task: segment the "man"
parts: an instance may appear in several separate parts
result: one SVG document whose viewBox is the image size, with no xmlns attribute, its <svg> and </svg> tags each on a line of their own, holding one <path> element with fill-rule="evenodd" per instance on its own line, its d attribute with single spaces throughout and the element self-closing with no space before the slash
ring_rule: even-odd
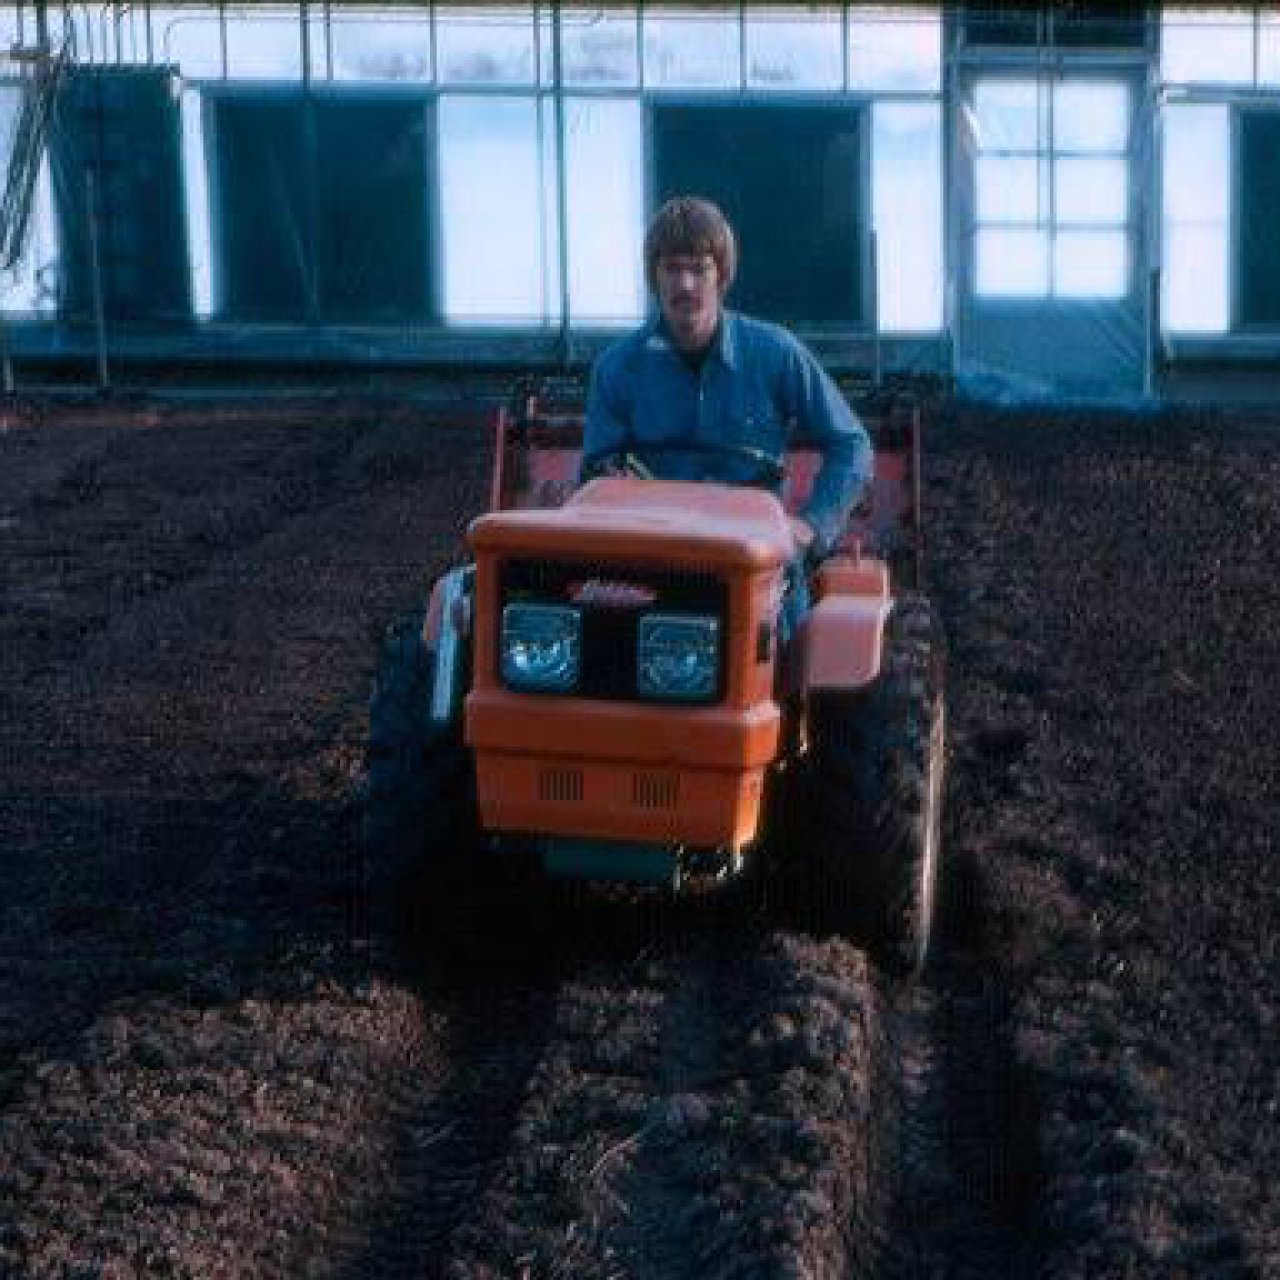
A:
<svg viewBox="0 0 1280 1280">
<path fill-rule="evenodd" d="M 819 448 L 823 460 L 804 511 L 792 520 L 797 558 L 829 552 L 871 479 L 872 454 L 868 436 L 845 400 L 813 355 L 787 330 L 728 310 L 723 301 L 737 271 L 734 233 L 718 207 L 703 199 L 684 196 L 667 201 L 650 223 L 644 245 L 646 277 L 659 302 L 658 318 L 605 350 L 593 369 L 587 402 L 583 456 L 588 463 L 612 450 L 632 449 L 652 474 L 666 478 L 748 483 L 769 481 L 767 459 L 784 460 L 788 442 L 798 432 Z"/>
</svg>

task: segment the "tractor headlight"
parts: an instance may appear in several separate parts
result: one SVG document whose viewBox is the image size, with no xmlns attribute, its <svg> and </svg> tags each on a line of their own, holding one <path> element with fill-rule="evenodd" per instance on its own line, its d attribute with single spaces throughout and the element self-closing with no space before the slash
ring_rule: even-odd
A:
<svg viewBox="0 0 1280 1280">
<path fill-rule="evenodd" d="M 638 631 L 637 692 L 641 697 L 687 701 L 709 701 L 716 693 L 719 662 L 719 621 L 711 617 L 654 614 L 640 618 Z"/>
<path fill-rule="evenodd" d="M 578 682 L 581 648 L 581 615 L 577 609 L 539 604 L 509 604 L 503 610 L 501 640 L 501 674 L 507 686 L 516 691 L 563 692 L 573 689 Z"/>
</svg>

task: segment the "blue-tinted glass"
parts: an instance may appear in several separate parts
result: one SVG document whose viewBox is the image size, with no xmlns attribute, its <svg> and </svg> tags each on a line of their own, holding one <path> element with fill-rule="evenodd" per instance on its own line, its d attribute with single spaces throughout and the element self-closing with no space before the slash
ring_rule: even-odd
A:
<svg viewBox="0 0 1280 1280">
<path fill-rule="evenodd" d="M 1116 299 L 1126 296 L 1129 285 L 1127 234 L 1119 231 L 1061 231 L 1054 236 L 1054 292 L 1057 297 L 1076 298 Z"/>
<path fill-rule="evenodd" d="M 1035 225 L 1048 217 L 1049 204 L 1045 184 L 1045 164 L 1039 155 L 980 155 L 976 161 L 975 168 L 977 220 L 981 223 L 1018 223 Z"/>
<path fill-rule="evenodd" d="M 637 161 L 643 153 L 641 106 L 637 100 L 579 99 L 566 103 L 566 131 L 570 312 L 575 322 L 630 323 L 642 317 L 645 303 L 642 262 L 643 200 L 642 165 Z"/>
<path fill-rule="evenodd" d="M 804 10 L 776 8 L 748 9 L 746 15 L 747 84 L 763 89 L 839 89 L 843 86 L 842 27 L 839 7 L 814 7 Z"/>
<path fill-rule="evenodd" d="M 436 10 L 438 74 L 442 83 L 465 84 L 533 85 L 535 78 L 534 35 L 533 13 L 530 6 L 510 6 L 488 9 L 447 6 Z"/>
<path fill-rule="evenodd" d="M 534 101 L 524 98 L 444 96 L 439 102 L 440 192 L 443 225 L 444 309 L 448 321 L 531 323 L 544 319 L 548 305 L 540 211 L 544 179 L 538 164 L 538 117 Z"/>
<path fill-rule="evenodd" d="M 1049 291 L 1049 235 L 1046 231 L 992 228 L 979 230 L 976 237 L 976 292 L 981 297 L 1027 298 L 1046 297 Z"/>
<path fill-rule="evenodd" d="M 1125 225 L 1128 213 L 1128 165 L 1121 157 L 1066 156 L 1055 159 L 1055 218 L 1058 225 L 1100 224 Z"/>
<path fill-rule="evenodd" d="M 1187 83 L 1252 84 L 1254 39 L 1252 16 L 1248 11 L 1205 8 L 1201 11 L 1176 9 L 1163 11 L 1161 23 L 1161 75 L 1166 82 Z"/>
<path fill-rule="evenodd" d="M 740 85 L 740 35 L 736 16 L 663 10 L 646 7 L 644 17 L 644 75 L 646 86 L 674 88 L 734 88 Z"/>
<path fill-rule="evenodd" d="M 877 324 L 882 332 L 934 332 L 942 327 L 943 279 L 942 147 L 941 109 L 936 103 L 880 103 L 873 110 L 873 198 L 877 253 Z"/>
<path fill-rule="evenodd" d="M 849 16 L 849 83 L 851 88 L 862 90 L 893 90 L 938 91 L 941 87 L 942 24 L 939 10 L 926 6 L 853 6 Z"/>
<path fill-rule="evenodd" d="M 1127 152 L 1130 122 L 1129 91 L 1125 84 L 1083 81 L 1057 82 L 1053 89 L 1053 129 L 1055 150 L 1078 152 Z"/>
</svg>

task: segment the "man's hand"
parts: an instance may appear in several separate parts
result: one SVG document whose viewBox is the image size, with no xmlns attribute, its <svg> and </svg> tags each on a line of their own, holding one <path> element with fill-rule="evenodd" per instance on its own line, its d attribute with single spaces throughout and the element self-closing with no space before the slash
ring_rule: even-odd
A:
<svg viewBox="0 0 1280 1280">
<path fill-rule="evenodd" d="M 804 557 L 808 555 L 815 535 L 812 527 L 803 518 L 796 516 L 789 517 L 794 546 L 797 556 Z"/>
</svg>

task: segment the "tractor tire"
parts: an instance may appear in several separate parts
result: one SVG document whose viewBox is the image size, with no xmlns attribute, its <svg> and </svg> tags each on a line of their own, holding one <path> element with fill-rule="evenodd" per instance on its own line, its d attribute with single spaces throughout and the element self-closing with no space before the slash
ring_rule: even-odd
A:
<svg viewBox="0 0 1280 1280">
<path fill-rule="evenodd" d="M 863 942 L 882 971 L 894 977 L 916 976 L 927 962 L 938 895 L 942 803 L 945 769 L 944 639 L 928 600 L 908 593 L 895 601 L 887 623 L 881 670 L 877 680 L 864 691 L 817 694 L 810 705 L 809 831 L 812 871 L 816 875 L 829 924 Z"/>
<path fill-rule="evenodd" d="M 474 764 L 463 740 L 461 723 L 436 726 L 429 717 L 434 675 L 434 656 L 423 641 L 424 610 L 419 609 L 398 620 L 387 632 L 371 696 L 367 772 L 361 803 L 359 840 L 366 867 L 376 883 L 403 883 L 406 876 L 416 881 L 437 873 L 452 874 L 466 863 L 476 834 Z"/>
</svg>

